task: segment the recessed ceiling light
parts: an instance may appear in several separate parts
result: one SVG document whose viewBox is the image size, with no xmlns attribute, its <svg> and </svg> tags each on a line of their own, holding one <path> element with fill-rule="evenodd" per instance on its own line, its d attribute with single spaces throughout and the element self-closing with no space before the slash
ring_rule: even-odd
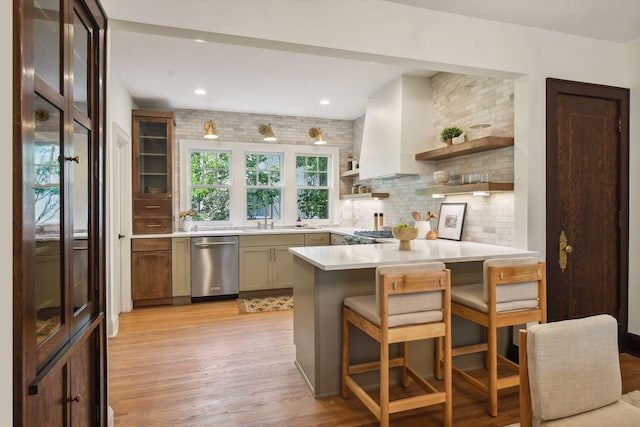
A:
<svg viewBox="0 0 640 427">
<path fill-rule="evenodd" d="M 194 90 L 194 93 L 198 95 L 206 95 L 206 90 L 199 88 Z"/>
<path fill-rule="evenodd" d="M 323 105 L 329 105 L 330 103 L 331 102 L 327 99 L 322 99 L 321 101 L 320 99 L 320 104 Z"/>
<path fill-rule="evenodd" d="M 200 43 L 204 43 L 205 41 L 206 40 L 198 39 L 193 39 L 194 42 Z"/>
</svg>

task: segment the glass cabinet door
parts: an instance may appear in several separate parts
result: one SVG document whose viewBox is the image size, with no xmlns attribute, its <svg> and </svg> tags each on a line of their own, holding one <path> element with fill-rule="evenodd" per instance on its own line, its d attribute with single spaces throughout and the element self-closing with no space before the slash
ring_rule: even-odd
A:
<svg viewBox="0 0 640 427">
<path fill-rule="evenodd" d="M 35 298 L 36 320 L 36 342 L 38 349 L 38 363 L 44 363 L 53 352 L 61 346 L 68 337 L 69 330 L 65 307 L 64 278 L 64 263 L 62 189 L 63 183 L 61 165 L 62 139 L 61 113 L 59 109 L 36 94 L 35 99 L 35 128 L 33 150 L 33 156 L 24 156 L 33 163 L 25 162 L 25 169 L 32 169 L 34 177 L 33 194 L 35 233 Z"/>
<path fill-rule="evenodd" d="M 168 192 L 170 175 L 169 170 L 170 165 L 168 164 L 169 158 L 168 154 L 169 144 L 169 127 L 165 119 L 140 118 L 137 122 L 138 127 L 137 131 L 138 139 L 138 172 L 137 177 L 138 183 L 136 191 L 141 194 L 152 196 L 156 195 L 166 195 Z"/>
</svg>

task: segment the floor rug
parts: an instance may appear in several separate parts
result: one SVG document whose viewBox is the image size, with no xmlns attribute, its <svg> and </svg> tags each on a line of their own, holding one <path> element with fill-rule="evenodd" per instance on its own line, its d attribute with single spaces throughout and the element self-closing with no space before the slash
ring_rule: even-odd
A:
<svg viewBox="0 0 640 427">
<path fill-rule="evenodd" d="M 640 390 L 636 390 L 623 395 L 622 394 L 621 400 L 622 400 L 634 406 L 639 407 L 640 407 Z M 518 423 L 514 423 L 504 427 L 518 427 L 521 425 Z"/>
<path fill-rule="evenodd" d="M 272 311 L 289 310 L 293 308 L 293 296 L 289 295 L 282 296 L 277 296 L 256 298 L 238 299 L 237 301 L 240 314 L 264 312 Z"/>
</svg>

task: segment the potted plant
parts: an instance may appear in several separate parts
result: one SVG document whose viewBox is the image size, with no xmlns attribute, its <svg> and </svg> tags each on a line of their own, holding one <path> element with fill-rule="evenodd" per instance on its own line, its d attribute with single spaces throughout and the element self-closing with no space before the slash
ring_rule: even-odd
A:
<svg viewBox="0 0 640 427">
<path fill-rule="evenodd" d="M 453 127 L 448 127 L 443 130 L 440 135 L 440 138 L 443 143 L 447 143 L 447 145 L 451 145 L 453 144 L 452 139 L 459 136 L 463 133 L 462 129 L 456 126 L 451 126 Z"/>
</svg>

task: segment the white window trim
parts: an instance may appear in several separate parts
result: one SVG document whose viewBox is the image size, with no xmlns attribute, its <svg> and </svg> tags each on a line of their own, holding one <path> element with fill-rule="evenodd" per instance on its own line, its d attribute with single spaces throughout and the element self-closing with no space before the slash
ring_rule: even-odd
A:
<svg viewBox="0 0 640 427">
<path fill-rule="evenodd" d="M 339 149 L 335 147 L 261 143 L 210 141 L 183 139 L 178 142 L 179 150 L 179 157 L 178 174 L 180 194 L 180 210 L 185 210 L 190 208 L 187 191 L 190 163 L 189 151 L 193 149 L 198 150 L 218 150 L 231 152 L 231 168 L 230 221 L 224 222 L 198 222 L 205 226 L 230 226 L 241 227 L 256 226 L 256 221 L 246 219 L 245 154 L 254 152 L 267 153 L 279 153 L 283 154 L 282 163 L 282 218 L 275 222 L 276 226 L 295 226 L 297 217 L 297 195 L 295 162 L 297 155 L 329 155 L 329 200 L 330 208 L 328 220 L 309 219 L 304 222 L 314 225 L 329 225 L 339 223 Z"/>
</svg>

